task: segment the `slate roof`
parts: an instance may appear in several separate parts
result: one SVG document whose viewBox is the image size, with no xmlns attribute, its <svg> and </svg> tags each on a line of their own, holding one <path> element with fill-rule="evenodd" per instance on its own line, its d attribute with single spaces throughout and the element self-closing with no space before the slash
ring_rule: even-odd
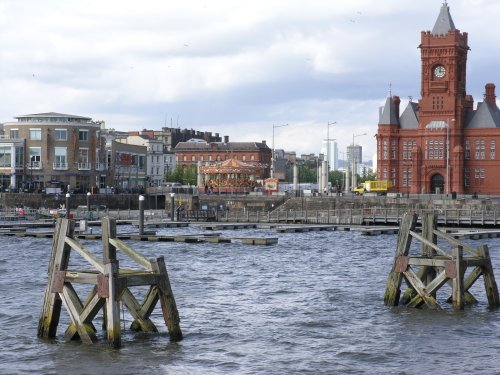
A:
<svg viewBox="0 0 500 375">
<path fill-rule="evenodd" d="M 380 107 L 379 114 L 379 125 L 397 125 L 399 124 L 398 119 L 396 115 L 395 106 L 393 100 L 389 96 L 386 100 L 385 106 L 384 107 Z"/>
<path fill-rule="evenodd" d="M 180 142 L 176 145 L 175 150 L 212 150 L 212 145 L 216 145 L 216 150 L 225 151 L 244 151 L 261 150 L 270 149 L 265 143 L 259 142 L 231 142 L 227 143 L 221 142 L 206 143 L 190 142 Z"/>
<path fill-rule="evenodd" d="M 417 103 L 411 102 L 410 101 L 408 105 L 400 117 L 399 121 L 401 129 L 417 129 L 419 124 L 418 119 L 418 111 L 419 107 Z"/>
<path fill-rule="evenodd" d="M 438 36 L 439 35 L 446 35 L 450 31 L 456 30 L 453 20 L 450 14 L 448 5 L 445 0 L 441 8 L 440 13 L 432 30 L 432 35 Z"/>
<path fill-rule="evenodd" d="M 471 113 L 467 118 L 465 128 L 496 128 L 500 127 L 500 111 L 496 107 L 489 103 L 485 101 L 486 102 L 479 102 L 476 110 Z"/>
</svg>

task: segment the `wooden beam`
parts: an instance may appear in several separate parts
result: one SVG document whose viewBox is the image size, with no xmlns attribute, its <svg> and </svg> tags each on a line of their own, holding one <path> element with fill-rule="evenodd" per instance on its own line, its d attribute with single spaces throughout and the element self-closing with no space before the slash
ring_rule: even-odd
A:
<svg viewBox="0 0 500 375">
<path fill-rule="evenodd" d="M 121 299 L 134 319 L 134 320 L 130 328 L 135 331 L 152 332 L 158 332 L 158 331 L 154 323 L 149 319 L 149 315 L 144 317 L 142 307 L 136 299 L 128 288 L 125 288 L 123 293 Z"/>
<path fill-rule="evenodd" d="M 454 256 L 456 272 L 456 276 L 453 278 L 452 289 L 452 299 L 453 307 L 456 309 L 464 310 L 464 280 L 465 268 L 463 260 L 463 246 L 457 246 L 454 250 Z"/>
<path fill-rule="evenodd" d="M 110 239 L 109 241 L 111 245 L 112 245 L 122 252 L 149 271 L 152 271 L 150 261 L 145 257 L 126 244 L 122 241 L 118 239 Z"/>
<path fill-rule="evenodd" d="M 178 341 L 182 340 L 182 332 L 179 324 L 180 320 L 174 296 L 171 287 L 167 271 L 163 257 L 160 257 L 155 260 L 151 260 L 151 266 L 154 272 L 159 273 L 158 282 L 158 287 L 159 297 L 165 322 L 168 329 L 171 341 Z"/>
<path fill-rule="evenodd" d="M 411 245 L 411 238 L 410 233 L 415 227 L 417 220 L 417 215 L 412 212 L 406 212 L 403 216 L 401 221 L 400 228 L 398 232 L 398 240 L 396 252 L 393 263 L 392 269 L 388 277 L 384 298 L 384 304 L 387 306 L 398 306 L 401 292 L 402 273 L 396 272 L 396 263 L 399 256 L 407 256 Z"/>
<path fill-rule="evenodd" d="M 115 239 L 117 234 L 116 227 L 116 221 L 114 218 L 106 217 L 102 219 L 102 239 L 103 259 L 103 263 L 106 264 L 110 262 L 110 260 L 117 260 L 116 253 L 116 248 L 110 243 L 110 239 Z"/>
<path fill-rule="evenodd" d="M 48 280 L 45 290 L 43 303 L 38 326 L 38 337 L 47 338 L 52 338 L 56 336 L 61 310 L 62 302 L 58 294 L 52 292 L 52 287 L 57 275 L 60 271 L 66 270 L 69 260 L 71 247 L 64 242 L 65 236 L 72 236 L 74 231 L 74 222 L 66 219 L 58 219 L 55 227 L 50 260 L 48 270 Z"/>
<path fill-rule="evenodd" d="M 447 257 L 450 259 L 454 258 L 453 257 L 445 251 L 440 248 L 435 244 L 429 241 L 421 236 L 417 233 L 413 231 L 410 232 L 410 233 L 412 237 L 413 237 L 420 241 L 429 247 L 433 249 L 438 253 L 445 257 Z"/>
<path fill-rule="evenodd" d="M 118 296 L 118 287 L 117 282 L 119 265 L 117 260 L 110 259 L 110 262 L 104 265 L 105 269 L 104 275 L 108 276 L 109 284 L 109 294 L 107 299 L 106 297 L 106 314 L 107 324 L 106 328 L 107 332 L 108 344 L 110 347 L 117 348 L 121 347 L 121 338 L 120 315 L 120 308 Z"/>
<path fill-rule="evenodd" d="M 491 307 L 497 308 L 500 307 L 500 302 L 498 289 L 493 272 L 493 268 L 491 263 L 491 259 L 489 254 L 489 250 L 487 245 L 482 245 L 477 248 L 478 255 L 486 261 L 482 268 L 485 289 L 489 305 Z"/>
<path fill-rule="evenodd" d="M 425 286 L 422 282 L 413 271 L 409 268 L 406 272 L 403 273 L 404 276 L 412 286 L 413 288 L 429 308 L 434 309 L 441 309 L 435 298 L 426 291 Z"/>
<path fill-rule="evenodd" d="M 67 283 L 64 287 L 62 293 L 59 294 L 69 314 L 72 321 L 81 340 L 85 343 L 91 344 L 97 342 L 97 338 L 95 334 L 95 330 L 93 326 L 83 321 L 80 316 L 83 310 L 82 304 L 71 284 Z"/>
<path fill-rule="evenodd" d="M 102 263 L 91 253 L 83 246 L 77 241 L 72 238 L 66 237 L 65 240 L 66 243 L 71 246 L 71 248 L 78 252 L 84 259 L 97 269 L 100 273 L 104 273 L 104 267 Z"/>
<path fill-rule="evenodd" d="M 442 238 L 449 242 L 451 244 L 455 246 L 462 246 L 465 251 L 472 255 L 476 257 L 478 256 L 478 253 L 471 247 L 459 241 L 453 237 L 444 232 L 437 230 L 433 231 L 437 236 Z"/>
</svg>

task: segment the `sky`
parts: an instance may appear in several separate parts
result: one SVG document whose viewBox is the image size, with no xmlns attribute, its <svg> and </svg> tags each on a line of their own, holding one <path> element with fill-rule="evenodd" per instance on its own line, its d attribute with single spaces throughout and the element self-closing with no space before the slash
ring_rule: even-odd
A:
<svg viewBox="0 0 500 375">
<path fill-rule="evenodd" d="M 319 153 L 323 139 L 335 139 L 341 152 L 354 141 L 363 147 L 363 160 L 371 160 L 375 152 L 379 108 L 391 92 L 401 97 L 403 110 L 410 96 L 416 101 L 420 95 L 420 32 L 432 29 L 443 2 L 439 0 L 266 0 L 239 1 L 231 0 L 0 0 L 0 122 L 12 121 L 15 116 L 35 113 L 56 112 L 89 117 L 105 121 L 106 127 L 124 131 L 161 128 L 169 126 L 207 131 L 229 136 L 230 141 L 267 141 L 268 145 L 302 154 Z M 500 54 L 498 49 L 500 2 L 488 0 L 448 0 L 452 17 L 458 29 L 469 33 L 469 53 L 467 73 L 467 93 L 482 101 L 485 83 L 500 83 Z"/>
</svg>

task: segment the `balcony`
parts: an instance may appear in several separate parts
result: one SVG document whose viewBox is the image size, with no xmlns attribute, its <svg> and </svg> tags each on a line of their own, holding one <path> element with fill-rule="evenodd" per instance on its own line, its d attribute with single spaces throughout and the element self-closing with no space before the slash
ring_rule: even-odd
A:
<svg viewBox="0 0 500 375">
<path fill-rule="evenodd" d="M 42 162 L 40 161 L 32 161 L 27 164 L 27 168 L 31 170 L 35 169 L 36 170 L 41 170 L 42 168 Z"/>
<path fill-rule="evenodd" d="M 53 163 L 53 169 L 56 170 L 68 170 L 68 163 Z"/>
<path fill-rule="evenodd" d="M 89 163 L 78 163 L 78 170 L 90 170 L 91 168 L 91 164 Z"/>
<path fill-rule="evenodd" d="M 106 164 L 104 163 L 96 163 L 95 166 L 95 170 L 98 171 L 102 171 L 106 170 Z"/>
</svg>

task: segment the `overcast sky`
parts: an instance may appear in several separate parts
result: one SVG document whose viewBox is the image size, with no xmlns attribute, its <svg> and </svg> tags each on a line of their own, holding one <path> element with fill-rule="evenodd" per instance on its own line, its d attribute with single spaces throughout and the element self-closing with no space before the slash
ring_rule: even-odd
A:
<svg viewBox="0 0 500 375">
<path fill-rule="evenodd" d="M 410 96 L 417 100 L 420 96 L 420 31 L 432 29 L 442 4 L 441 0 L 404 1 L 400 0 L 258 0 L 246 1 L 224 0 L 0 0 L 0 122 L 11 121 L 17 115 L 46 112 L 57 112 L 91 117 L 95 120 L 104 120 L 107 127 L 123 130 L 160 129 L 164 125 L 217 132 L 233 141 L 266 141 L 272 146 L 273 125 L 289 124 L 285 127 L 275 127 L 274 146 L 299 153 L 319 153 L 322 139 L 327 137 L 327 123 L 337 122 L 330 129 L 330 138 L 336 138 L 341 152 L 352 142 L 353 134 L 368 134 L 355 139 L 363 148 L 363 160 L 371 159 L 375 151 L 378 110 L 388 95 L 390 81 L 393 93 L 405 101 Z M 468 93 L 481 100 L 486 82 L 500 83 L 499 22 L 500 2 L 488 0 L 449 0 L 449 4 L 456 28 L 469 33 Z"/>
</svg>

